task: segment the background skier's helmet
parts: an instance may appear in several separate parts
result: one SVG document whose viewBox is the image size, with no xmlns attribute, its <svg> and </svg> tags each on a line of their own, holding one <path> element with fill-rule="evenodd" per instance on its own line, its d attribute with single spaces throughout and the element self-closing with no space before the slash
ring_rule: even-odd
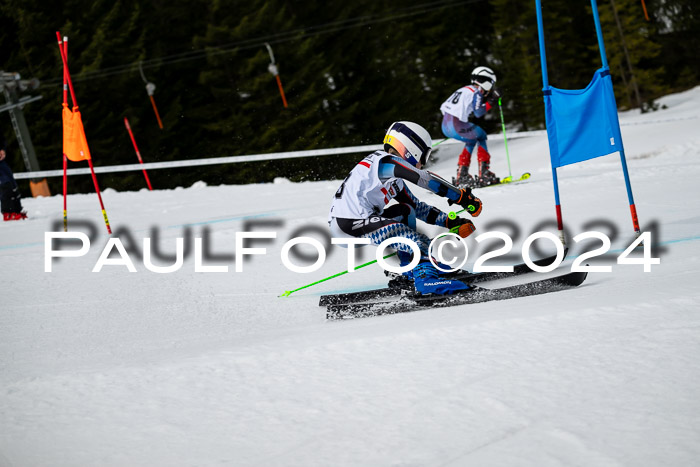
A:
<svg viewBox="0 0 700 467">
<path fill-rule="evenodd" d="M 488 92 L 492 89 L 493 85 L 497 80 L 496 75 L 490 68 L 481 66 L 474 69 L 471 74 L 472 83 L 477 84 L 483 89 Z"/>
<path fill-rule="evenodd" d="M 421 126 L 413 122 L 401 121 L 393 123 L 387 131 L 384 140 L 384 147 L 387 152 L 390 148 L 394 148 L 399 154 L 404 159 L 416 167 L 419 161 L 423 167 L 427 162 L 432 149 L 432 141 L 428 132 Z"/>
</svg>

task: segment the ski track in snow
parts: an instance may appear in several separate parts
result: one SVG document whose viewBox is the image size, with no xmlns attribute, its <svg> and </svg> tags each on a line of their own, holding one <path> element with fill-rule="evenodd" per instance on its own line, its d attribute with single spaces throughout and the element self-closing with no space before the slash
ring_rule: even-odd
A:
<svg viewBox="0 0 700 467">
<path fill-rule="evenodd" d="M 98 232 L 87 257 L 54 261 L 52 273 L 44 273 L 44 232 L 61 219 L 61 196 L 24 200 L 31 220 L 0 225 L 0 262 L 6 279 L 0 315 L 0 466 L 186 465 L 597 466 L 695 466 L 700 458 L 700 366 L 700 287 L 697 280 L 700 261 L 700 139 L 696 138 L 700 88 L 659 100 L 669 108 L 651 114 L 621 113 L 623 138 L 641 226 L 658 222 L 661 263 L 645 274 L 640 266 L 613 264 L 632 239 L 632 228 L 619 157 L 614 154 L 558 170 L 564 221 L 573 236 L 602 221 L 617 232 L 610 256 L 614 273 L 592 273 L 581 287 L 548 295 L 356 320 L 327 322 L 318 302 L 319 294 L 378 287 L 387 281 L 377 266 L 369 267 L 278 299 L 280 293 L 345 269 L 346 250 L 331 251 L 325 266 L 313 274 L 298 275 L 285 269 L 278 257 L 283 243 L 301 226 L 325 227 L 328 206 L 339 181 L 208 187 L 201 183 L 183 189 L 118 193 L 107 189 L 103 196 L 113 229 L 127 229 L 140 251 L 142 239 L 157 230 L 161 251 L 174 255 L 174 239 L 190 231 L 196 237 L 209 229 L 212 254 L 221 256 L 228 273 L 194 273 L 194 259 L 188 256 L 181 271 L 171 274 L 152 274 L 136 256 L 137 274 L 109 265 L 100 273 L 90 272 L 107 240 L 94 193 L 68 197 L 69 222 L 88 219 Z M 534 176 L 523 184 L 478 190 L 485 212 L 475 221 L 480 233 L 505 220 L 517 223 L 514 252 L 539 224 L 554 221 L 554 201 L 546 135 L 509 140 L 513 172 L 530 171 Z M 244 263 L 244 273 L 234 272 L 234 235 L 251 221 L 260 223 L 252 230 L 275 230 L 278 238 L 266 245 L 267 253 Z M 432 170 L 449 179 L 453 174 L 458 145 L 443 146 Z M 508 172 L 502 138 L 490 137 L 493 171 L 504 177 Z M 444 201 L 415 187 L 414 192 L 444 210 L 451 210 Z M 655 125 L 633 124 L 655 119 L 677 119 Z M 442 229 L 423 225 L 423 232 L 434 236 Z M 360 259 L 367 262 L 374 254 L 368 248 Z M 151 175 L 155 187 L 161 171 Z"/>
</svg>

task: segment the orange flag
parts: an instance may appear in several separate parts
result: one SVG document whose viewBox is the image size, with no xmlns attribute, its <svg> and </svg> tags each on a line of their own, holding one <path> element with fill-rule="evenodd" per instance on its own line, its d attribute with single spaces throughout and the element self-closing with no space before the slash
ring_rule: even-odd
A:
<svg viewBox="0 0 700 467">
<path fill-rule="evenodd" d="M 83 126 L 80 112 L 76 106 L 72 111 L 64 103 L 63 110 L 63 151 L 67 158 L 74 162 L 91 159 L 91 158 Z"/>
</svg>

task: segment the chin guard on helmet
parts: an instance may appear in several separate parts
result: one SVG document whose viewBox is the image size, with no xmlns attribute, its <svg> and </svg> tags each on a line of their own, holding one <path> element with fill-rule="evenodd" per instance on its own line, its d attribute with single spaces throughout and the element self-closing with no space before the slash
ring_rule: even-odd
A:
<svg viewBox="0 0 700 467">
<path fill-rule="evenodd" d="M 432 150 L 431 146 L 432 142 L 430 135 L 425 129 L 416 123 L 403 121 L 393 123 L 388 130 L 384 138 L 384 147 L 387 151 L 391 148 L 395 149 L 401 157 L 415 167 L 420 162 L 421 166 L 425 166 Z"/>
</svg>

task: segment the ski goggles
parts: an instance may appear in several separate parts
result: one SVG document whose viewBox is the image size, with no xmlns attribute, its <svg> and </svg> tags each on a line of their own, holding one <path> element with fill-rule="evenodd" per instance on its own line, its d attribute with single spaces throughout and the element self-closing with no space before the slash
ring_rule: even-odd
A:
<svg viewBox="0 0 700 467">
<path fill-rule="evenodd" d="M 478 76 L 474 78 L 474 81 L 480 85 L 485 91 L 489 91 L 492 89 L 494 82 L 491 78 L 486 77 L 482 76 Z"/>
</svg>

